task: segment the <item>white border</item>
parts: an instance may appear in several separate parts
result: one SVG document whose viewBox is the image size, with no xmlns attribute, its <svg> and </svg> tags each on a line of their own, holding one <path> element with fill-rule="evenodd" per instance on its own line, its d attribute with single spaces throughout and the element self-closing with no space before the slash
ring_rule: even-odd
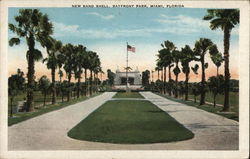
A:
<svg viewBox="0 0 250 159">
<path fill-rule="evenodd" d="M 46 0 L 42 1 L 26 0 L 2 0 L 1 3 L 1 28 L 1 41 L 0 45 L 1 50 L 0 55 L 0 105 L 0 132 L 1 136 L 0 141 L 0 158 L 75 158 L 247 158 L 249 151 L 249 23 L 249 2 L 244 0 L 240 1 L 173 1 L 97 1 L 68 1 L 62 0 L 50 1 Z M 240 122 L 239 127 L 240 137 L 239 139 L 240 143 L 238 151 L 175 151 L 157 151 L 135 151 L 137 150 L 129 151 L 120 150 L 112 151 L 38 151 L 8 151 L 7 146 L 7 142 L 8 138 L 7 133 L 7 92 L 7 79 L 8 75 L 7 60 L 8 43 L 7 39 L 8 31 L 8 7 L 70 7 L 74 4 L 183 4 L 188 8 L 240 8 L 240 15 L 239 60 L 240 58 L 239 67 L 240 89 L 240 101 L 239 120 Z"/>
</svg>

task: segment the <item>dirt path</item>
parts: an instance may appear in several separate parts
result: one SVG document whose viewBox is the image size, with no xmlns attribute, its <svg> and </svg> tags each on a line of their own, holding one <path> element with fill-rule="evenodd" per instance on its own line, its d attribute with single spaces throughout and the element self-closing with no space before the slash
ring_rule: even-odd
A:
<svg viewBox="0 0 250 159">
<path fill-rule="evenodd" d="M 67 136 L 67 132 L 101 105 L 112 97 L 116 93 L 107 92 L 101 95 L 73 105 L 68 107 L 39 116 L 12 126 L 8 128 L 9 145 L 8 143 L 9 150 L 199 150 L 222 149 L 228 150 L 238 148 L 238 123 L 234 121 L 188 106 L 171 101 L 150 92 L 145 92 L 141 93 L 144 97 L 168 113 L 185 126 L 192 131 L 196 135 L 193 139 L 184 141 L 167 143 L 147 144 L 115 144 L 91 142 L 72 139 Z"/>
</svg>

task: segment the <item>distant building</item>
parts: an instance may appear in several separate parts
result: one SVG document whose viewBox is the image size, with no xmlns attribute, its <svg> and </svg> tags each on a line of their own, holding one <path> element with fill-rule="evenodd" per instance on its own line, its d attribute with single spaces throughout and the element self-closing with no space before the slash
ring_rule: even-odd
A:
<svg viewBox="0 0 250 159">
<path fill-rule="evenodd" d="M 129 82 L 128 86 L 130 90 L 141 90 L 142 88 L 142 80 L 141 75 L 138 69 L 134 70 L 136 71 L 128 72 L 128 84 Z M 115 74 L 114 85 L 114 89 L 116 89 L 125 90 L 126 88 L 126 71 L 123 72 L 118 69 L 117 69 Z"/>
</svg>

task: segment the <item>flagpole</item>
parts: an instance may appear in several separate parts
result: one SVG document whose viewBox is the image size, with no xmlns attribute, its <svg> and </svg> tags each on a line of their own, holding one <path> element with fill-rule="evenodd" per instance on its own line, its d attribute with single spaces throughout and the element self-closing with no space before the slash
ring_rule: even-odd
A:
<svg viewBox="0 0 250 159">
<path fill-rule="evenodd" d="M 126 68 L 126 91 L 128 91 L 128 41 L 127 44 L 126 48 L 127 52 L 126 65 L 127 65 Z"/>
</svg>

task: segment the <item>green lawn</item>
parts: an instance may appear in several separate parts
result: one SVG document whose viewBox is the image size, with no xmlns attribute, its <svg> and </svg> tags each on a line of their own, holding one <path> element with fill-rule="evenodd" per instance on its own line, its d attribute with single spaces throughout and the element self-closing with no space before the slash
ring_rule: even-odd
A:
<svg viewBox="0 0 250 159">
<path fill-rule="evenodd" d="M 15 114 L 15 117 L 9 117 L 8 120 L 8 126 L 14 125 L 15 124 L 32 118 L 46 113 L 60 109 L 73 104 L 83 101 L 89 98 L 90 97 L 82 97 L 78 99 L 73 99 L 68 102 L 59 103 L 52 105 L 53 104 L 47 105 L 44 107 L 39 108 L 41 109 L 35 109 L 35 111 L 33 112 L 20 112 Z M 99 95 L 99 93 L 96 94 L 91 96 L 92 97 Z"/>
<path fill-rule="evenodd" d="M 136 92 L 120 92 L 116 93 L 116 95 L 112 98 L 144 98 L 140 93 Z"/>
<path fill-rule="evenodd" d="M 229 101 L 230 107 L 230 111 L 237 112 L 239 111 L 238 106 L 239 108 L 239 93 L 237 92 L 230 92 L 229 95 Z M 218 94 L 216 98 L 216 104 L 218 104 L 223 105 L 224 101 L 224 95 Z M 206 95 L 206 101 L 212 103 L 213 103 L 213 96 L 211 92 L 207 92 Z M 190 99 L 194 99 L 194 96 L 193 95 L 189 95 L 189 96 Z M 197 96 L 197 101 L 199 101 L 200 97 L 201 96 Z"/>
<path fill-rule="evenodd" d="M 39 91 L 35 91 L 34 94 L 34 106 L 36 107 L 40 106 L 39 107 L 43 105 L 44 99 L 44 95 Z M 26 97 L 26 93 L 22 93 L 14 97 L 13 106 L 14 108 L 17 105 L 18 101 L 24 101 Z M 46 98 L 46 106 L 49 103 L 50 104 L 52 100 L 51 94 L 48 94 Z M 9 114 L 10 112 L 10 98 L 9 96 L 8 100 Z M 61 101 L 61 96 L 58 96 L 57 99 L 59 101 Z M 66 100 L 66 96 L 65 95 L 64 100 Z"/>
<path fill-rule="evenodd" d="M 114 143 L 129 144 L 156 143 L 176 141 L 191 139 L 194 135 L 193 133 L 180 124 L 173 118 L 163 111 L 148 101 L 140 101 L 132 100 L 128 101 L 122 100 L 117 100 L 113 101 L 109 101 L 107 102 L 91 114 L 68 132 L 68 136 L 75 139 L 91 141 L 99 142 Z"/>
<path fill-rule="evenodd" d="M 238 121 L 239 119 L 239 115 L 237 106 L 231 106 L 230 111 L 235 112 L 234 114 L 228 114 L 220 113 L 220 111 L 221 111 L 223 107 L 219 106 L 214 107 L 213 105 L 207 104 L 200 106 L 199 104 L 199 100 L 197 100 L 197 103 L 193 103 L 195 102 L 190 100 L 189 101 L 185 101 L 182 99 L 178 99 L 171 97 L 167 95 L 163 95 L 158 93 L 157 94 L 171 100 L 181 103 L 189 105 L 189 106 L 193 106 L 199 109 L 200 109 L 213 113 L 223 116 L 230 119 Z"/>
</svg>

